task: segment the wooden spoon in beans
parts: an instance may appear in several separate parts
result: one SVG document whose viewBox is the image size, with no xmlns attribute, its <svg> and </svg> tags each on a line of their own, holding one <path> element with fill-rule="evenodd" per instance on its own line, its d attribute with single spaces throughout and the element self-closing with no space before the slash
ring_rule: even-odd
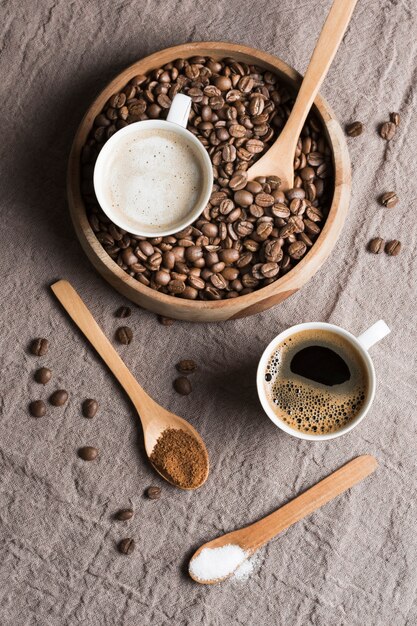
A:
<svg viewBox="0 0 417 626">
<path fill-rule="evenodd" d="M 277 175 L 281 180 L 280 190 L 286 191 L 294 187 L 294 157 L 298 140 L 305 121 L 320 87 L 338 49 L 355 7 L 357 0 L 334 0 L 309 64 L 290 115 L 283 129 L 278 138 L 268 151 L 248 170 L 249 180 L 260 176 Z"/>
</svg>

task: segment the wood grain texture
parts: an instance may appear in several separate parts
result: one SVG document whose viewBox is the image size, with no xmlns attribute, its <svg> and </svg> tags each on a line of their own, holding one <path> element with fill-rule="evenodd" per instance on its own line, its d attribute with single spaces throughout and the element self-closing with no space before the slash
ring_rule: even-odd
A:
<svg viewBox="0 0 417 626">
<path fill-rule="evenodd" d="M 257 65 L 274 72 L 293 89 L 298 89 L 301 82 L 301 76 L 292 68 L 276 57 L 247 46 L 223 42 L 203 42 L 183 44 L 157 52 L 135 63 L 122 72 L 102 91 L 89 108 L 78 129 L 70 153 L 67 178 L 68 202 L 75 231 L 86 254 L 98 272 L 118 291 L 137 304 L 156 313 L 173 318 L 197 322 L 222 321 L 259 313 L 279 302 L 302 287 L 318 270 L 327 258 L 335 245 L 343 226 L 348 211 L 351 183 L 350 161 L 344 135 L 329 105 L 318 94 L 314 103 L 315 112 L 324 125 L 326 135 L 332 149 L 335 174 L 335 189 L 327 220 L 313 247 L 294 269 L 270 285 L 247 295 L 228 300 L 216 301 L 190 301 L 163 294 L 143 285 L 127 274 L 107 255 L 90 227 L 80 189 L 80 154 L 94 120 L 110 96 L 120 90 L 135 75 L 145 73 L 179 57 L 188 58 L 194 55 L 206 55 L 218 59 L 231 55 L 239 61 Z"/>
<path fill-rule="evenodd" d="M 358 483 L 375 471 L 378 466 L 377 460 L 372 455 L 363 455 L 354 459 L 276 511 L 260 520 L 246 527 L 221 536 L 201 546 L 192 557 L 193 560 L 204 548 L 217 548 L 231 544 L 240 546 L 249 556 L 284 530 L 299 521 Z M 202 581 L 195 579 L 196 581 L 211 584 L 219 581 Z"/>
<path fill-rule="evenodd" d="M 278 175 L 281 179 L 281 189 L 286 190 L 294 187 L 294 172 L 293 165 L 297 142 L 308 114 L 320 87 L 334 58 L 353 13 L 357 0 L 334 0 L 320 35 L 290 115 L 283 129 L 278 138 L 270 148 L 248 171 L 249 180 L 261 175 Z"/>
<path fill-rule="evenodd" d="M 200 487 L 207 480 L 209 469 L 208 454 L 204 442 L 198 433 L 187 421 L 165 409 L 155 402 L 143 389 L 131 373 L 95 320 L 91 313 L 78 294 L 68 281 L 61 280 L 50 286 L 53 292 L 68 314 L 100 356 L 121 385 L 136 409 L 143 428 L 145 449 L 149 458 L 158 438 L 165 429 L 170 428 L 185 430 L 195 438 L 205 452 L 207 464 L 207 471 L 203 480 L 196 488 Z M 154 466 L 155 470 L 169 482 L 177 486 L 166 475 L 161 473 L 158 468 Z"/>
</svg>

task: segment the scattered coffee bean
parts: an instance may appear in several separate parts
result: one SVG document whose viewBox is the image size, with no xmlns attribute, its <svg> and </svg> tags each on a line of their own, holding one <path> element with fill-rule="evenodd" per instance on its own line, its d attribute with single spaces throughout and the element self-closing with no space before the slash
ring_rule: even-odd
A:
<svg viewBox="0 0 417 626">
<path fill-rule="evenodd" d="M 388 208 L 392 208 L 398 204 L 399 200 L 399 199 L 396 193 L 392 191 L 388 192 L 385 192 L 380 198 L 380 200 L 381 204 Z"/>
<path fill-rule="evenodd" d="M 99 406 L 97 401 L 93 399 L 86 399 L 82 404 L 82 412 L 84 417 L 88 418 L 92 418 L 96 415 Z"/>
<path fill-rule="evenodd" d="M 86 446 L 81 448 L 78 450 L 78 455 L 82 460 L 87 461 L 92 461 L 96 459 L 98 455 L 98 449 L 94 447 L 90 446 Z"/>
<path fill-rule="evenodd" d="M 120 541 L 118 545 L 119 552 L 125 555 L 129 555 L 133 553 L 135 549 L 135 543 L 134 539 L 130 538 L 125 538 Z"/>
<path fill-rule="evenodd" d="M 116 317 L 121 318 L 126 318 L 130 316 L 131 314 L 131 308 L 127 306 L 122 306 L 118 308 L 116 312 Z"/>
<path fill-rule="evenodd" d="M 381 125 L 380 130 L 380 135 L 384 140 L 389 141 L 394 137 L 396 130 L 396 125 L 392 122 L 386 122 Z"/>
<path fill-rule="evenodd" d="M 398 127 L 400 123 L 400 114 L 396 112 L 391 112 L 390 115 L 390 121 L 393 123 Z"/>
<path fill-rule="evenodd" d="M 46 407 L 45 403 L 41 400 L 34 400 L 36 401 L 32 401 L 29 405 L 29 411 L 32 416 L 37 418 L 42 417 L 46 414 Z"/>
<path fill-rule="evenodd" d="M 356 137 L 362 134 L 363 130 L 363 125 L 360 121 L 356 121 L 351 123 L 346 126 L 346 134 L 351 137 Z"/>
<path fill-rule="evenodd" d="M 146 495 L 148 498 L 153 500 L 158 499 L 161 497 L 161 488 L 157 486 L 151 486 L 146 489 Z"/>
<path fill-rule="evenodd" d="M 165 316 L 159 315 L 157 316 L 158 322 L 162 325 L 167 326 L 171 326 L 174 324 L 175 320 Z"/>
<path fill-rule="evenodd" d="M 369 241 L 368 245 L 368 251 L 374 254 L 379 254 L 383 251 L 384 247 L 384 243 L 385 243 L 383 239 L 379 237 L 374 238 Z"/>
<path fill-rule="evenodd" d="M 45 367 L 43 367 L 35 371 L 34 377 L 36 382 L 43 385 L 47 384 L 50 380 L 52 376 L 52 374 L 51 370 Z"/>
<path fill-rule="evenodd" d="M 116 333 L 116 337 L 120 344 L 126 345 L 130 344 L 133 338 L 133 333 L 130 327 L 126 326 L 122 326 L 117 329 Z"/>
<path fill-rule="evenodd" d="M 44 338 L 38 338 L 34 340 L 33 340 L 30 347 L 30 351 L 33 355 L 38 356 L 43 356 L 47 353 L 49 344 L 48 340 Z"/>
<path fill-rule="evenodd" d="M 385 246 L 385 251 L 387 255 L 392 256 L 396 256 L 400 253 L 401 249 L 401 242 L 397 240 L 390 240 Z"/>
<path fill-rule="evenodd" d="M 120 509 L 115 515 L 115 519 L 119 521 L 126 521 L 131 519 L 134 515 L 134 511 L 131 509 Z"/>
<path fill-rule="evenodd" d="M 188 359 L 183 359 L 178 363 L 176 364 L 176 368 L 180 373 L 185 375 L 190 374 L 196 371 L 198 367 L 196 362 L 194 360 Z"/>
<path fill-rule="evenodd" d="M 183 376 L 176 378 L 173 383 L 174 388 L 176 392 L 182 395 L 188 395 L 192 392 L 192 387 L 190 382 L 188 378 L 187 378 Z"/>
<path fill-rule="evenodd" d="M 62 406 L 67 402 L 68 398 L 68 393 L 66 390 L 60 389 L 61 390 L 57 390 L 50 396 L 49 400 L 52 405 L 56 407 Z"/>
</svg>

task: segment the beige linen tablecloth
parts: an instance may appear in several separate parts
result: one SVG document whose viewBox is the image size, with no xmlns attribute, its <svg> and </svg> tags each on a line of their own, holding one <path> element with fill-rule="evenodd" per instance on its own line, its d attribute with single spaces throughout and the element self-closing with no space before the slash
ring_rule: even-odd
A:
<svg viewBox="0 0 417 626">
<path fill-rule="evenodd" d="M 2 95 L 1 152 L 1 340 L 2 374 L 0 473 L 0 622 L 3 626 L 114 625 L 297 626 L 416 625 L 417 554 L 416 503 L 417 417 L 415 413 L 416 329 L 416 145 L 417 15 L 413 0 L 361 0 L 322 90 L 343 124 L 358 118 L 366 124 L 364 135 L 348 141 L 353 164 L 353 191 L 349 217 L 336 248 L 322 269 L 301 291 L 276 308 L 255 317 L 222 324 L 160 326 L 154 315 L 135 307 L 130 322 L 135 334 L 133 343 L 119 351 L 140 382 L 160 403 L 191 420 L 206 440 L 213 463 L 208 483 L 196 493 L 181 492 L 163 483 L 145 461 L 139 424 L 123 392 L 51 296 L 48 286 L 55 278 L 68 278 L 78 290 L 109 337 L 118 325 L 113 312 L 125 301 L 94 272 L 80 248 L 70 222 L 65 195 L 65 169 L 72 137 L 89 102 L 114 74 L 137 59 L 166 46 L 192 40 L 233 40 L 277 54 L 303 73 L 330 4 L 329 0 L 284 1 L 101 0 L 11 0 L 1 2 L 0 74 Z M 255 368 L 263 348 L 279 331 L 296 322 L 326 320 L 358 333 L 382 316 L 392 328 L 391 335 L 371 350 L 378 377 L 377 397 L 368 418 L 348 436 L 325 443 L 302 442 L 283 434 L 262 413 L 255 390 Z M 283 534 L 263 550 L 257 568 L 248 580 L 205 587 L 193 583 L 186 574 L 187 558 L 201 542 L 261 518 L 360 453 L 374 453 L 381 466 L 371 478 Z M 194 358 L 200 365 L 192 395 L 183 398 L 173 393 L 174 364 L 182 357 Z M 28 416 L 27 402 L 63 387 L 71 393 L 69 403 L 38 420 Z M 372 256 L 364 248 L 374 235 L 402 240 L 404 248 L 398 257 Z M 402 123 L 394 140 L 387 144 L 377 135 L 377 126 L 397 109 Z M 39 360 L 27 353 L 27 343 L 38 335 L 50 338 L 49 354 Z M 86 396 L 98 398 L 101 411 L 92 421 L 81 417 L 80 404 Z M 89 444 L 100 448 L 100 460 L 87 465 L 75 456 L 78 446 Z M 382 209 L 375 198 L 385 190 L 396 190 L 401 200 L 395 210 Z M 52 368 L 53 379 L 44 390 L 33 381 L 33 371 L 41 364 Z M 117 554 L 116 545 L 126 535 L 137 540 L 137 552 L 128 557 Z M 113 522 L 114 511 L 131 504 L 137 513 L 131 522 Z M 163 488 L 161 501 L 145 500 L 143 490 L 152 483 Z"/>
</svg>

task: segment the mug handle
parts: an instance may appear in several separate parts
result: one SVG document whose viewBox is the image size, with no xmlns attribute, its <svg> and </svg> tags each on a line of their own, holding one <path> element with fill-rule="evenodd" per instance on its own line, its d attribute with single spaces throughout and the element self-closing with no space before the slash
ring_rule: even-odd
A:
<svg viewBox="0 0 417 626">
<path fill-rule="evenodd" d="M 357 339 L 366 350 L 369 350 L 374 344 L 378 342 L 390 333 L 390 329 L 387 325 L 383 320 L 379 320 L 357 337 Z"/>
<path fill-rule="evenodd" d="M 173 99 L 166 121 L 174 123 L 186 128 L 188 121 L 190 111 L 191 107 L 192 99 L 184 94 L 176 94 Z"/>
</svg>

